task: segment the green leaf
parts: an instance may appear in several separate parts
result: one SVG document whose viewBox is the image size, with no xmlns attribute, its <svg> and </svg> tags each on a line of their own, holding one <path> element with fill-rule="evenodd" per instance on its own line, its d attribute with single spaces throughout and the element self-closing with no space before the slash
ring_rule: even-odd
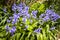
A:
<svg viewBox="0 0 60 40">
<path fill-rule="evenodd" d="M 25 33 L 24 31 L 20 39 L 20 40 L 24 40 L 24 37 Z"/>
<path fill-rule="evenodd" d="M 34 10 L 38 10 L 37 9 L 40 5 L 40 3 L 34 3 L 32 6 L 31 4 L 30 11 Z"/>
<path fill-rule="evenodd" d="M 36 38 L 33 36 L 32 35 L 30 40 L 34 40 Z"/>
<path fill-rule="evenodd" d="M 43 40 L 43 35 L 40 33 L 41 34 L 37 34 L 37 40 Z"/>
<path fill-rule="evenodd" d="M 0 38 L 0 40 L 6 40 L 6 38 Z"/>
<path fill-rule="evenodd" d="M 27 18 L 26 25 L 29 25 L 30 23 L 30 22 Z"/>
<path fill-rule="evenodd" d="M 20 40 L 20 37 L 21 33 L 17 33 L 13 35 L 10 39 L 11 40 Z"/>
<path fill-rule="evenodd" d="M 17 40 L 21 39 L 19 38 L 21 34 L 22 33 L 16 33 L 16 40 Z"/>
<path fill-rule="evenodd" d="M 6 31 L 5 30 L 1 32 L 0 33 L 0 37 L 2 37 L 6 36 Z"/>
<path fill-rule="evenodd" d="M 40 32 L 40 36 L 39 40 L 43 40 L 43 36 Z"/>
<path fill-rule="evenodd" d="M 45 29 L 42 30 L 43 34 L 43 40 L 47 40 L 46 33 L 45 34 Z"/>
<path fill-rule="evenodd" d="M 19 21 L 22 21 L 22 17 L 21 18 L 20 16 Z"/>
<path fill-rule="evenodd" d="M 6 21 L 7 17 L 5 17 L 0 23 L 0 25 L 4 24 Z"/>
<path fill-rule="evenodd" d="M 33 27 L 31 25 L 27 25 L 29 26 L 27 30 L 32 31 Z"/>
<path fill-rule="evenodd" d="M 29 40 L 29 38 L 32 32 L 29 32 L 27 36 L 26 38 L 25 36 L 25 40 Z"/>
<path fill-rule="evenodd" d="M 27 38 L 26 36 L 25 40 L 29 40 L 28 36 Z"/>
<path fill-rule="evenodd" d="M 46 32 L 49 32 L 49 24 L 46 24 Z"/>
<path fill-rule="evenodd" d="M 42 3 L 38 9 L 39 12 L 44 12 L 45 10 L 45 5 L 43 4 Z"/>
</svg>

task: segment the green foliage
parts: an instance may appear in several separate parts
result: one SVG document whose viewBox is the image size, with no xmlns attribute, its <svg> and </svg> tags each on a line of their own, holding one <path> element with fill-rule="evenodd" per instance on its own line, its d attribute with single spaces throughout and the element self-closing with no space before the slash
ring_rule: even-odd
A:
<svg viewBox="0 0 60 40">
<path fill-rule="evenodd" d="M 35 3 L 31 5 L 30 10 L 30 11 L 34 10 L 38 10 L 39 13 L 43 13 L 45 10 L 46 9 L 45 4 Z"/>
<path fill-rule="evenodd" d="M 45 10 L 45 5 L 43 4 L 41 4 L 38 9 L 39 12 L 44 12 Z"/>
<path fill-rule="evenodd" d="M 30 10 L 30 11 L 35 10 L 37 10 L 39 8 L 40 4 L 41 3 L 35 3 L 31 5 Z"/>
<path fill-rule="evenodd" d="M 44 13 L 47 7 L 46 8 L 46 4 L 42 3 L 43 4 L 37 3 L 32 4 L 30 7 L 30 11 L 29 9 L 30 12 L 34 10 L 38 10 L 38 12 L 37 16 L 38 18 L 40 14 Z"/>
</svg>

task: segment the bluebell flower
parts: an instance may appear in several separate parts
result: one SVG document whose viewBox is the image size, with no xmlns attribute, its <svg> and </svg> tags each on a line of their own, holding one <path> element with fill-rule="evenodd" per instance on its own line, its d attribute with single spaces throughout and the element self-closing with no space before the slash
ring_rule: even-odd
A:
<svg viewBox="0 0 60 40">
<path fill-rule="evenodd" d="M 25 16 L 28 18 L 30 18 L 30 15 L 27 10 L 22 10 L 22 14 L 20 14 L 24 17 Z"/>
<path fill-rule="evenodd" d="M 10 27 L 8 26 L 6 26 L 6 31 L 7 33 L 10 29 Z"/>
<path fill-rule="evenodd" d="M 38 17 L 41 19 L 45 17 L 45 14 L 42 14 Z"/>
<path fill-rule="evenodd" d="M 24 14 L 24 10 L 22 10 L 21 13 Z"/>
<path fill-rule="evenodd" d="M 19 3 L 18 7 L 19 5 L 19 7 L 23 7 L 23 3 Z"/>
<path fill-rule="evenodd" d="M 37 13 L 37 11 L 32 11 L 33 16 L 36 17 Z"/>
<path fill-rule="evenodd" d="M 60 16 L 58 14 L 55 14 L 51 15 L 51 20 L 54 21 L 55 21 L 60 18 Z"/>
<path fill-rule="evenodd" d="M 34 32 L 39 33 L 41 33 L 39 32 L 43 29 L 41 28 L 37 28 L 39 29 L 34 30 Z"/>
<path fill-rule="evenodd" d="M 18 14 L 14 14 L 13 17 L 14 19 L 18 19 L 20 16 Z"/>
<path fill-rule="evenodd" d="M 23 10 L 23 7 L 17 6 L 17 11 L 20 12 Z"/>
<path fill-rule="evenodd" d="M 19 13 L 16 15 L 21 16 L 22 16 L 22 13 Z"/>
<path fill-rule="evenodd" d="M 29 8 L 27 5 L 24 10 L 27 10 L 28 12 Z"/>
<path fill-rule="evenodd" d="M 21 2 L 18 6 L 20 7 L 24 7 L 25 5 L 26 4 Z"/>
<path fill-rule="evenodd" d="M 27 12 L 29 11 L 25 10 L 24 9 L 23 14 L 27 15 L 29 13 Z"/>
<path fill-rule="evenodd" d="M 6 12 L 7 12 L 6 8 L 3 8 L 3 11 Z"/>
<path fill-rule="evenodd" d="M 17 19 L 13 19 L 12 22 L 12 24 L 14 24 L 19 20 Z"/>
<path fill-rule="evenodd" d="M 45 13 L 50 15 L 54 13 L 54 11 L 49 9 L 48 9 L 45 11 L 47 12 Z"/>
<path fill-rule="evenodd" d="M 11 20 L 14 18 L 12 16 L 8 18 Z"/>
<path fill-rule="evenodd" d="M 18 14 L 14 13 L 13 15 L 12 24 L 15 24 L 18 20 L 18 19 L 20 16 Z"/>
<path fill-rule="evenodd" d="M 55 28 L 56 27 L 51 27 L 50 30 L 54 30 Z"/>
<path fill-rule="evenodd" d="M 19 16 L 22 14 L 20 13 L 16 14 Z"/>
<path fill-rule="evenodd" d="M 22 21 L 25 22 L 26 22 L 27 19 L 26 18 L 22 18 Z"/>
<path fill-rule="evenodd" d="M 15 2 L 12 6 L 12 11 L 16 12 L 16 8 L 17 9 Z"/>
<path fill-rule="evenodd" d="M 50 20 L 49 16 L 45 16 L 43 19 L 43 21 L 47 21 Z"/>
<path fill-rule="evenodd" d="M 10 23 L 11 21 L 12 20 L 8 20 L 7 18 L 7 22 Z"/>
<path fill-rule="evenodd" d="M 20 19 L 20 12 L 19 14 L 15 13 L 13 15 L 12 24 L 15 24 L 18 20 L 19 17 Z"/>
<path fill-rule="evenodd" d="M 26 14 L 27 18 L 30 18 L 30 14 Z"/>
<path fill-rule="evenodd" d="M 16 27 L 14 25 L 11 30 L 8 31 L 11 33 L 12 36 L 15 32 L 16 30 Z"/>
</svg>

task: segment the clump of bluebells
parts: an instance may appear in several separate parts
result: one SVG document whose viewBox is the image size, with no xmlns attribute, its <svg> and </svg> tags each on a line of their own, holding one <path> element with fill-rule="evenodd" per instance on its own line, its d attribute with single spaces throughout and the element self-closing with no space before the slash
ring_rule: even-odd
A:
<svg viewBox="0 0 60 40">
<path fill-rule="evenodd" d="M 40 17 L 43 21 L 49 21 L 47 20 L 55 21 L 60 18 L 60 16 L 52 10 L 48 9 L 45 11 L 45 14 L 41 14 Z"/>
<path fill-rule="evenodd" d="M 6 31 L 11 33 L 12 36 L 15 32 L 16 30 L 16 27 L 14 25 L 11 29 L 9 26 L 6 26 Z"/>
<path fill-rule="evenodd" d="M 8 18 L 10 19 L 7 19 L 7 23 L 10 24 L 11 24 L 12 28 L 8 26 L 11 26 L 9 25 L 6 26 L 6 31 L 12 34 L 13 35 L 17 30 L 17 28 L 21 27 L 21 29 L 25 30 L 23 31 L 28 31 L 26 30 L 31 31 L 32 31 L 38 34 L 39 33 L 41 33 L 41 30 L 42 32 L 44 28 L 42 27 L 41 26 L 45 23 L 43 22 L 53 21 L 54 21 L 54 22 L 60 18 L 60 16 L 52 10 L 48 9 L 44 12 L 46 13 L 40 15 L 38 19 L 37 15 L 38 11 L 37 10 L 33 10 L 30 14 L 29 11 L 29 6 L 27 6 L 23 3 L 17 4 L 14 3 L 12 6 L 13 15 Z M 41 21 L 42 19 L 43 23 L 42 25 L 38 23 L 40 23 L 40 19 Z M 56 27 L 51 27 L 50 30 L 54 30 L 55 28 Z M 18 24 L 19 26 L 20 27 L 17 26 Z M 35 29 L 34 30 L 34 28 L 35 28 Z M 36 28 L 37 28 L 37 29 L 36 30 Z"/>
<path fill-rule="evenodd" d="M 17 25 L 15 24 L 19 25 L 17 24 L 19 21 L 23 23 L 22 25 L 24 26 L 24 25 L 23 24 L 26 24 L 25 25 L 25 27 L 24 29 L 26 29 L 24 30 L 28 29 L 28 26 L 26 26 L 27 25 L 26 21 L 27 23 L 28 19 L 31 24 L 34 20 L 31 19 L 37 19 L 37 12 L 39 11 L 35 10 L 33 10 L 30 14 L 29 11 L 29 7 L 24 4 L 25 3 L 15 4 L 15 2 L 12 6 L 12 11 L 14 12 L 12 17 L 11 15 L 8 20 L 7 18 L 7 23 L 10 24 L 11 23 L 12 24 L 12 28 L 11 30 L 9 26 L 8 28 L 8 24 L 6 27 L 6 31 L 7 29 L 9 33 L 10 32 L 12 34 L 16 31 L 16 27 L 18 26 L 14 27 L 13 26 Z M 22 20 L 18 20 L 21 19 L 22 18 Z M 39 30 L 40 30 L 40 29 L 39 28 Z M 37 32 L 38 32 L 38 31 L 37 30 Z"/>
</svg>

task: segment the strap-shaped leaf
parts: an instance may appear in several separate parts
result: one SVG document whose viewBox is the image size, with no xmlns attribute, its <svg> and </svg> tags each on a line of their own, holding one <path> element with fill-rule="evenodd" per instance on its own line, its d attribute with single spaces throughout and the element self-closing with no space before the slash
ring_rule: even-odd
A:
<svg viewBox="0 0 60 40">
<path fill-rule="evenodd" d="M 24 37 L 25 33 L 24 31 L 20 39 L 20 40 L 24 40 Z"/>
<path fill-rule="evenodd" d="M 0 23 L 0 25 L 4 24 L 7 18 L 6 16 Z"/>
<path fill-rule="evenodd" d="M 29 40 L 31 33 L 30 31 L 27 35 L 27 37 L 25 37 L 25 40 Z"/>
</svg>

